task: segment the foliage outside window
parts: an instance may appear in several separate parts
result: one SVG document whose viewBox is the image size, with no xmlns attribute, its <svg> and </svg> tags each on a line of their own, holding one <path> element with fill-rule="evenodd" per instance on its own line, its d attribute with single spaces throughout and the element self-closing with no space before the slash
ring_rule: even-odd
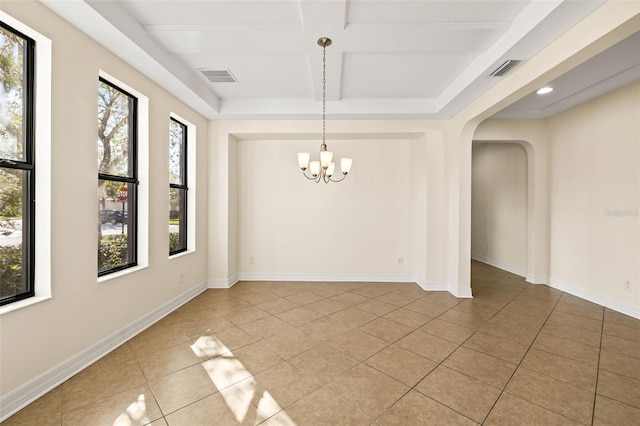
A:
<svg viewBox="0 0 640 426">
<path fill-rule="evenodd" d="M 34 119 L 34 58 L 35 44 L 33 40 L 0 21 L 0 306 L 34 296 L 35 204 Z"/>
<path fill-rule="evenodd" d="M 98 275 L 101 276 L 137 265 L 137 244 L 136 219 L 138 182 L 137 177 L 137 99 L 133 96 L 109 82 L 101 78 L 98 87 L 98 232 Z"/>
<path fill-rule="evenodd" d="M 187 184 L 187 126 L 172 118 L 170 122 L 169 153 L 169 172 L 170 176 L 169 189 L 170 200 L 169 223 L 169 250 L 170 256 L 187 250 L 187 193 L 188 189 Z"/>
</svg>

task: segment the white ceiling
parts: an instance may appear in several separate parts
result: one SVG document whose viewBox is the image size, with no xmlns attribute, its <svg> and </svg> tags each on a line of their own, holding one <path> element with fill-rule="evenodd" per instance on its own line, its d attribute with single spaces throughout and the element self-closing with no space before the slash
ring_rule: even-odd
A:
<svg viewBox="0 0 640 426">
<path fill-rule="evenodd" d="M 322 85 L 322 49 L 315 43 L 320 36 L 330 37 L 334 42 L 327 50 L 327 114 L 329 118 L 431 118 L 450 117 L 501 79 L 488 75 L 507 59 L 528 59 L 599 6 L 604 0 L 429 1 L 411 0 L 208 0 L 188 1 L 166 0 L 40 0 L 47 6 L 209 118 L 318 118 L 321 111 Z M 238 83 L 211 83 L 200 71 L 205 70 L 229 70 L 237 79 Z M 554 110 L 525 98 L 522 105 L 514 104 L 512 114 L 539 116 L 539 109 Z M 572 91 L 577 93 L 593 83 L 586 75 L 580 82 L 571 77 Z M 613 77 L 598 73 L 599 80 Z M 629 43 L 638 48 L 638 37 Z M 571 97 L 563 93 L 564 103 Z"/>
</svg>

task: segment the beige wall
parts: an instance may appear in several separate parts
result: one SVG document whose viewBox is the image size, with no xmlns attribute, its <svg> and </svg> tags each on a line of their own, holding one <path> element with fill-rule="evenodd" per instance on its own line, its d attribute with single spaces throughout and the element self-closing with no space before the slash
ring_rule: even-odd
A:
<svg viewBox="0 0 640 426">
<path fill-rule="evenodd" d="M 227 287 L 239 279 L 288 279 L 305 280 L 416 281 L 425 288 L 448 289 L 446 271 L 441 267 L 447 236 L 438 220 L 447 219 L 441 208 L 446 204 L 442 159 L 443 149 L 442 123 L 437 121 L 333 121 L 326 141 L 336 157 L 347 156 L 354 158 L 353 170 L 343 183 L 315 184 L 305 179 L 297 167 L 297 152 L 306 151 L 318 156 L 321 124 L 317 122 L 279 120 L 271 121 L 218 121 L 209 127 L 213 143 L 211 152 L 210 199 L 211 217 L 209 263 L 209 287 Z M 433 204 L 427 204 L 427 195 L 430 191 Z"/>
<path fill-rule="evenodd" d="M 603 297 L 609 301 L 610 306 L 631 309 L 640 315 L 640 198 L 640 83 L 636 83 L 548 119 L 551 154 L 550 173 L 551 262 L 550 275 L 552 285 L 574 287 L 578 295 Z M 631 292 L 624 289 L 625 280 L 631 280 Z"/>
<path fill-rule="evenodd" d="M 51 299 L 0 315 L 0 392 L 3 396 L 105 339 L 206 280 L 207 238 L 197 238 L 196 252 L 172 259 L 168 259 L 168 138 L 169 114 L 173 112 L 197 126 L 197 143 L 189 148 L 198 150 L 196 166 L 197 178 L 191 185 L 196 194 L 196 228 L 206 236 L 207 223 L 206 218 L 207 121 L 148 79 L 98 45 L 38 2 L 26 1 L 2 3 L 2 10 L 51 40 L 53 51 L 52 79 L 51 200 Z M 97 145 L 96 122 L 98 73 L 101 69 L 149 98 L 149 159 L 141 159 L 143 193 L 147 194 L 140 203 L 147 206 L 138 220 L 148 224 L 148 245 L 148 263 L 148 267 L 99 283 L 97 277 Z M 180 272 L 184 274 L 184 284 L 178 284 Z"/>
<path fill-rule="evenodd" d="M 241 278 L 265 279 L 356 280 L 392 281 L 401 280 L 414 281 L 410 260 L 411 250 L 409 235 L 410 178 L 412 171 L 410 165 L 411 141 L 394 139 L 340 140 L 333 139 L 326 141 L 338 165 L 340 156 L 355 158 L 352 171 L 342 183 L 314 183 L 304 178 L 297 166 L 297 152 L 311 152 L 312 158 L 319 158 L 319 140 L 242 140 L 238 142 L 238 265 Z"/>
<path fill-rule="evenodd" d="M 636 317 L 640 317 L 640 295 L 638 288 L 640 277 L 640 125 L 640 83 L 635 83 L 546 120 L 489 120 L 482 123 L 474 136 L 474 140 L 520 143 L 527 148 L 528 188 L 528 259 L 527 276 L 529 281 L 544 283 Z M 473 237 L 478 238 L 478 211 L 473 209 Z M 490 176 L 482 175 L 474 167 L 474 179 L 490 180 Z M 507 239 L 512 236 L 501 232 L 494 238 Z M 631 282 L 631 290 L 624 289 L 626 280 Z M 474 241 L 474 250 L 481 250 Z"/>
<path fill-rule="evenodd" d="M 640 3 L 629 1 L 608 1 L 544 49 L 520 66 L 453 117 L 447 139 L 447 157 L 449 204 L 449 245 L 448 249 L 449 279 L 461 286 L 470 279 L 471 229 L 471 152 L 478 125 L 503 108 L 634 33 L 640 28 Z M 529 263 L 527 281 L 541 284 L 548 275 L 548 252 L 544 250 L 549 234 L 544 232 L 546 218 L 541 212 L 536 212 L 533 233 L 535 238 L 531 238 L 531 221 L 528 241 L 530 246 L 534 243 L 534 249 L 529 248 Z M 537 155 L 527 157 L 534 160 L 534 167 L 528 168 L 535 171 L 536 179 L 544 179 L 543 170 L 547 162 L 541 162 L 545 155 L 544 149 L 535 151 Z M 536 185 L 533 207 L 537 210 L 543 210 L 545 201 L 539 197 L 544 191 L 543 185 Z"/>
<path fill-rule="evenodd" d="M 472 154 L 472 223 L 471 246 L 472 257 L 522 276 L 527 276 L 527 232 L 528 228 L 527 167 L 527 154 L 524 148 L 516 143 L 474 143 Z"/>
</svg>

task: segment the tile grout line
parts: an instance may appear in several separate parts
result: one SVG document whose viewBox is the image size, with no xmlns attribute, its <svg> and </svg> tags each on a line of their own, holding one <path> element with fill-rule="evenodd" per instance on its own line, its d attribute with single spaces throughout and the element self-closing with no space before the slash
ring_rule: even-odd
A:
<svg viewBox="0 0 640 426">
<path fill-rule="evenodd" d="M 408 386 L 401 382 L 397 379 L 380 370 L 373 366 L 366 364 L 366 360 L 369 359 L 388 348 L 404 338 L 405 337 L 417 331 L 421 327 L 435 319 L 439 317 L 436 316 L 424 324 L 419 327 L 414 328 L 411 332 L 404 335 L 397 339 L 392 342 L 384 341 L 389 344 L 373 354 L 366 359 L 361 361 L 359 359 L 357 364 L 344 372 L 349 371 L 363 364 L 373 369 L 395 381 L 403 385 Z M 375 422 L 405 396 L 409 393 L 426 377 L 442 363 L 447 358 L 445 358 L 433 368 L 430 372 L 425 375 L 414 385 L 409 387 L 409 389 L 392 404 L 379 415 L 376 418 L 372 419 L 374 423 Z M 350 329 L 350 331 L 357 330 L 361 327 L 374 321 L 380 318 L 384 318 L 395 323 L 401 325 L 405 326 L 391 319 L 385 318 L 385 316 L 402 308 L 414 302 L 416 302 L 412 301 L 402 306 L 393 305 L 397 308 L 385 314 L 359 325 L 359 326 Z M 354 406 L 349 402 L 339 397 L 343 401 L 367 417 L 370 417 L 365 414 L 361 412 L 358 408 Z M 421 357 L 425 359 L 434 362 L 432 360 L 405 348 L 409 352 Z M 344 309 L 345 310 L 351 308 L 357 309 L 357 305 L 352 305 Z M 461 415 L 467 418 L 470 418 L 463 414 L 453 409 L 452 410 Z M 428 295 L 425 295 L 415 301 L 424 299 Z M 446 407 L 452 409 L 438 401 L 434 400 L 436 402 Z M 324 383 L 326 384 L 321 385 L 320 388 L 324 388 L 329 383 Z M 446 312 L 453 308 L 455 305 L 449 308 L 444 312 Z M 364 331 L 362 332 L 371 336 L 376 337 Z M 368 300 L 376 300 L 376 298 L 371 298 Z M 371 312 L 364 311 L 363 312 L 369 313 Z M 327 342 L 327 344 L 331 345 L 331 343 Z M 304 352 L 308 351 L 314 348 L 312 348 Z M 425 395 L 427 397 L 433 400 L 433 399 Z M 459 348 L 462 345 L 458 345 Z M 335 348 L 339 350 L 339 348 Z M 452 353 L 456 351 L 454 350 Z M 418 392 L 422 395 L 418 390 Z"/>
<path fill-rule="evenodd" d="M 522 361 L 524 360 L 549 319 L 549 318 L 557 306 L 562 295 L 556 300 L 553 309 L 548 313 L 547 317 L 542 325 L 539 329 L 535 337 L 531 341 L 528 348 L 518 363 L 516 367 L 508 380 L 502 390 L 500 394 L 487 414 L 485 418 L 482 423 L 483 425 L 488 418 L 495 407 L 497 403 L 505 392 L 507 387 L 515 375 L 519 368 L 521 368 Z M 520 292 L 506 305 L 499 311 L 494 315 L 494 317 L 510 304 L 515 298 L 521 294 L 528 288 L 534 284 L 529 284 Z M 526 401 L 544 409 L 567 418 L 566 416 L 534 403 L 532 401 L 526 400 Z M 520 398 L 524 400 L 524 398 Z"/>
<path fill-rule="evenodd" d="M 597 396 L 598 386 L 598 382 L 600 370 L 600 363 L 602 352 L 602 344 L 603 340 L 605 315 L 605 311 L 603 308 L 602 319 L 600 338 L 598 352 L 598 360 L 596 368 L 596 376 L 594 393 L 592 409 L 591 416 L 591 425 L 593 426 L 595 419 L 595 413 Z"/>
<path fill-rule="evenodd" d="M 412 391 L 415 391 L 438 404 L 443 406 L 464 417 L 474 422 L 475 424 L 475 420 L 453 408 L 429 396 L 424 394 L 415 388 L 427 377 L 440 366 L 468 340 L 479 330 L 477 330 L 461 343 L 457 345 L 459 346 L 434 366 L 430 371 L 417 381 L 415 385 L 409 387 L 409 390 L 406 392 L 378 416 L 374 421 L 375 422 L 386 413 L 403 398 Z M 447 312 L 455 308 L 456 305 L 450 307 L 442 313 L 425 324 L 425 325 Z M 422 357 L 433 362 L 436 362 L 410 350 L 405 349 L 414 354 Z M 507 275 L 506 274 L 501 277 L 491 282 L 490 285 Z M 474 380 L 484 383 L 463 373 L 460 373 Z M 418 331 L 419 326 L 411 333 Z M 443 340 L 450 342 L 444 338 Z M 375 367 L 371 367 L 378 371 Z M 386 373 L 380 371 L 381 373 L 386 374 Z M 447 368 L 449 367 L 443 366 L 443 367 Z M 386 375 L 389 377 L 393 378 L 393 377 Z M 439 336 L 434 336 L 439 338 Z"/>
<path fill-rule="evenodd" d="M 323 343 L 319 343 L 319 344 L 300 353 L 293 357 L 301 355 L 312 350 L 321 344 L 326 344 L 341 352 L 359 362 L 352 367 L 348 369 L 343 372 L 344 373 L 353 369 L 363 364 L 376 370 L 388 377 L 402 384 L 404 384 L 396 379 L 388 375 L 365 363 L 366 360 L 359 360 L 352 357 L 348 354 L 335 346 L 329 342 L 329 339 L 323 339 Z M 322 384 L 316 389 L 309 394 L 297 399 L 286 407 L 282 408 L 281 410 L 265 419 L 261 424 L 264 423 L 275 416 L 280 412 L 285 410 L 288 407 L 292 406 L 299 401 L 303 399 L 312 393 L 318 391 L 319 389 L 323 389 L 327 390 L 326 387 L 329 383 L 329 382 Z M 345 308 L 327 315 L 319 313 L 323 315 L 322 317 L 329 317 L 334 314 L 351 308 L 360 310 L 360 311 L 374 315 L 373 313 L 359 309 L 356 306 L 362 303 L 365 303 L 369 301 L 376 300 L 377 302 L 377 298 L 368 298 L 369 300 L 354 304 L 355 305 L 346 306 Z M 350 329 L 346 332 L 355 331 L 364 325 L 368 324 L 380 318 L 384 318 L 384 315 L 394 312 L 402 308 L 403 307 L 391 304 L 389 304 L 397 308 L 383 315 L 380 315 L 373 319 Z M 338 398 L 352 408 L 366 417 L 371 418 L 364 413 L 350 402 L 339 396 L 336 397 Z M 367 358 L 368 359 L 374 356 L 400 340 L 407 335 L 403 335 L 402 337 L 391 343 L 386 346 Z M 305 375 L 315 380 L 315 379 L 300 369 L 296 366 L 290 363 L 288 359 L 283 359 L 283 363 L 284 361 L 300 372 Z M 360 331 L 373 337 L 377 337 L 363 331 Z M 390 290 L 392 291 L 382 294 L 385 295 L 396 290 Z M 379 416 L 372 420 L 374 423 Z M 311 320 L 305 324 L 315 321 L 316 320 Z M 330 298 L 326 298 L 323 300 L 331 300 Z M 299 330 L 304 333 L 307 334 L 304 330 Z M 351 290 L 346 292 L 340 293 L 343 294 L 351 291 Z M 388 319 L 390 321 L 395 322 L 394 320 Z M 381 339 L 386 343 L 390 343 Z M 299 328 L 294 326 L 297 330 Z M 385 301 L 380 303 L 386 303 Z M 404 395 L 398 400 L 405 396 Z M 300 326 L 304 325 L 303 323 Z"/>
<path fill-rule="evenodd" d="M 554 312 L 562 297 L 562 296 L 567 293 L 563 292 L 561 296 L 556 302 L 553 309 L 550 312 L 545 321 L 533 340 L 529 347 L 529 348 L 522 358 L 516 369 L 522 368 L 527 369 L 527 368 L 520 365 L 528 353 L 531 348 L 532 348 L 533 344 L 537 338 L 542 332 L 542 330 L 549 320 L 549 318 L 553 312 Z M 513 395 L 524 400 L 532 404 L 558 415 L 573 421 L 578 422 L 575 420 L 570 418 L 547 407 L 540 406 L 540 405 L 528 400 L 516 395 Z M 554 378 L 546 374 L 531 370 L 535 373 L 548 377 Z M 561 380 L 561 382 L 569 384 L 573 386 L 578 387 L 578 386 L 568 382 Z M 511 380 L 515 374 L 515 370 L 514 373 L 509 381 L 505 387 L 505 391 L 508 384 Z M 591 423 L 593 423 L 593 411 L 592 414 L 592 418 Z M 594 392 L 594 402 L 595 400 L 595 390 Z M 575 328 L 580 328 L 579 326 Z M 580 362 L 575 360 L 574 360 L 576 362 Z M 565 357 L 563 358 L 570 359 Z M 578 388 L 585 389 L 580 387 Z M 504 391 L 501 394 L 502 397 L 502 394 Z M 564 339 L 567 340 L 569 339 Z M 573 342 L 576 343 L 578 342 Z M 557 355 L 560 356 L 562 355 Z"/>
<path fill-rule="evenodd" d="M 488 418 L 498 402 L 504 393 L 506 388 L 520 366 L 522 361 L 528 352 L 529 348 L 527 350 L 518 363 L 516 367 L 511 375 L 500 392 L 500 393 L 489 410 L 480 424 L 484 424 Z M 507 304 L 506 304 L 492 316 L 486 321 L 492 320 L 529 287 L 532 284 L 527 284 L 522 290 L 513 296 Z M 535 337 L 531 343 L 529 347 L 530 348 L 535 340 Z"/>
</svg>

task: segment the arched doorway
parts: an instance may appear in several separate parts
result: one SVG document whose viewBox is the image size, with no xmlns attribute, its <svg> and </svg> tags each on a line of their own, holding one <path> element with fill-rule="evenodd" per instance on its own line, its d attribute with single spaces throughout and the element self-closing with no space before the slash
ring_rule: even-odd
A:
<svg viewBox="0 0 640 426">
<path fill-rule="evenodd" d="M 527 152 L 521 144 L 498 142 L 477 142 L 472 144 L 472 191 L 471 214 L 471 258 L 523 277 L 527 277 L 528 247 L 528 175 Z"/>
</svg>

